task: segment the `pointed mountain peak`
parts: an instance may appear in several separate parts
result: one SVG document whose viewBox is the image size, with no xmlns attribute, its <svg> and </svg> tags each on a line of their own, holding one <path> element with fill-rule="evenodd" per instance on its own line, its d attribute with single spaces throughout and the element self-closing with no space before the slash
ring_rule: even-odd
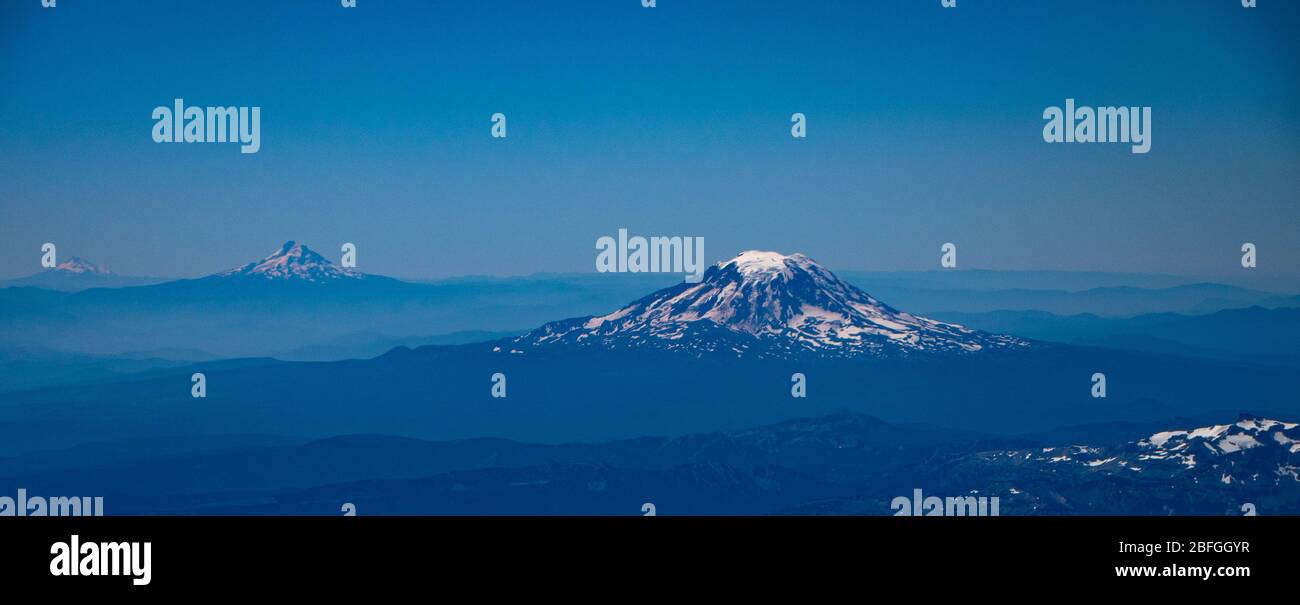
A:
<svg viewBox="0 0 1300 605">
<path fill-rule="evenodd" d="M 97 265 L 79 257 L 73 256 L 68 260 L 55 266 L 56 270 L 79 274 L 104 275 L 113 275 L 113 273 L 105 268 Z"/>
<path fill-rule="evenodd" d="M 278 251 L 268 256 L 263 260 L 284 257 L 302 258 L 317 262 L 322 262 L 326 263 L 330 262 L 320 255 L 303 244 L 291 240 L 284 243 Z"/>
<path fill-rule="evenodd" d="M 752 250 L 708 268 L 699 284 L 684 283 L 662 290 L 607 315 L 554 322 L 516 340 L 519 344 L 536 346 L 558 343 L 611 348 L 655 348 L 738 354 L 756 350 L 763 356 L 786 356 L 804 354 L 833 357 L 881 356 L 938 352 L 972 353 L 983 350 L 1025 347 L 1030 343 L 1014 337 L 990 334 L 898 311 L 847 283 L 805 255 Z"/>
<path fill-rule="evenodd" d="M 355 270 L 340 267 L 303 244 L 291 240 L 286 242 L 276 251 L 261 259 L 220 274 L 225 277 L 247 276 L 275 280 L 296 280 L 312 282 L 321 282 L 344 278 L 357 279 L 365 275 Z"/>
</svg>

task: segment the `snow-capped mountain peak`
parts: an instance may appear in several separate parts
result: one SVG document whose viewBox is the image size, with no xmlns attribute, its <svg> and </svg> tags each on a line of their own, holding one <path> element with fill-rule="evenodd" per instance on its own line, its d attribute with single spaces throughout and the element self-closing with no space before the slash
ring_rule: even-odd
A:
<svg viewBox="0 0 1300 605">
<path fill-rule="evenodd" d="M 362 278 L 364 274 L 354 270 L 340 267 L 304 245 L 293 241 L 288 241 L 278 250 L 262 259 L 219 274 L 224 277 L 258 277 L 270 280 L 299 280 L 311 282 L 319 282 L 345 278 L 354 279 Z"/>
<path fill-rule="evenodd" d="M 831 357 L 866 356 L 928 352 L 966 352 L 1028 346 L 1028 342 L 1014 337 L 989 334 L 898 311 L 845 282 L 805 255 L 747 250 L 708 269 L 699 283 L 684 283 L 657 292 L 606 315 L 551 323 L 516 340 L 519 344 L 539 346 L 557 343 L 711 351 L 730 350 L 738 354 L 758 349 L 765 355 L 808 353 Z"/>
<path fill-rule="evenodd" d="M 99 275 L 113 275 L 113 273 L 105 268 L 97 265 L 79 257 L 73 256 L 68 260 L 56 265 L 55 270 L 78 274 Z"/>
</svg>

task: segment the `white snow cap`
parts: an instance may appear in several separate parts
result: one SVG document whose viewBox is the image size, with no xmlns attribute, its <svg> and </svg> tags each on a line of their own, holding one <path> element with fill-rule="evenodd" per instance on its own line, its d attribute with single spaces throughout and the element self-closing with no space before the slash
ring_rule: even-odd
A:
<svg viewBox="0 0 1300 605">
<path fill-rule="evenodd" d="M 802 268 L 815 263 L 803 254 L 786 255 L 776 252 L 751 250 L 742 252 L 734 258 L 719 264 L 721 268 L 733 264 L 744 275 L 748 277 L 779 273 L 788 276 L 792 275 L 792 271 L 786 264 L 791 263 Z"/>
</svg>

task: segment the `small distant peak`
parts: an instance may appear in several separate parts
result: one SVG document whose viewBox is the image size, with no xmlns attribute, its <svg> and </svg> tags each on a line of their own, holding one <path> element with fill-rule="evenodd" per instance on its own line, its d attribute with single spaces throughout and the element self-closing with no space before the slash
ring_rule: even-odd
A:
<svg viewBox="0 0 1300 605">
<path fill-rule="evenodd" d="M 80 257 L 74 256 L 68 260 L 55 266 L 57 270 L 73 273 L 82 274 L 111 275 L 112 273 L 107 269 L 85 260 Z"/>
</svg>

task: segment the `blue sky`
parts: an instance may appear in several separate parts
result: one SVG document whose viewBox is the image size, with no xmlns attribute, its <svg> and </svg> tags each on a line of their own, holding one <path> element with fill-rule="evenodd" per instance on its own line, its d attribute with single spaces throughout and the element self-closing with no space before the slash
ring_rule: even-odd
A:
<svg viewBox="0 0 1300 605">
<path fill-rule="evenodd" d="M 1300 3 L 1270 0 L 1245 10 L 1234 0 L 960 1 L 957 9 L 941 9 L 938 0 L 824 1 L 660 0 L 657 9 L 642 9 L 638 0 L 446 1 L 360 0 L 355 10 L 333 2 L 59 0 L 56 9 L 42 9 L 39 0 L 7 0 L 0 10 L 0 278 L 36 272 L 43 241 L 130 275 L 196 276 L 243 264 L 294 238 L 334 257 L 341 242 L 356 242 L 362 271 L 411 277 L 593 270 L 596 239 L 625 226 L 635 234 L 704 236 L 710 262 L 749 248 L 804 252 L 834 269 L 937 269 L 941 243 L 956 242 L 962 267 L 1126 271 L 1224 276 L 1238 271 L 1241 242 L 1259 245 L 1260 272 L 1290 284 L 1300 272 L 1300 48 Z M 1088 105 L 1150 105 L 1153 109 L 1153 150 L 1136 156 L 1124 145 L 1049 145 L 1041 141 L 1042 110 L 1069 97 Z M 152 143 L 150 112 L 179 96 L 196 105 L 254 105 L 262 107 L 262 149 L 242 156 L 235 145 L 173 145 Z M 489 117 L 497 111 L 508 115 L 509 138 L 491 139 Z M 793 112 L 809 116 L 808 139 L 788 136 Z"/>
</svg>

